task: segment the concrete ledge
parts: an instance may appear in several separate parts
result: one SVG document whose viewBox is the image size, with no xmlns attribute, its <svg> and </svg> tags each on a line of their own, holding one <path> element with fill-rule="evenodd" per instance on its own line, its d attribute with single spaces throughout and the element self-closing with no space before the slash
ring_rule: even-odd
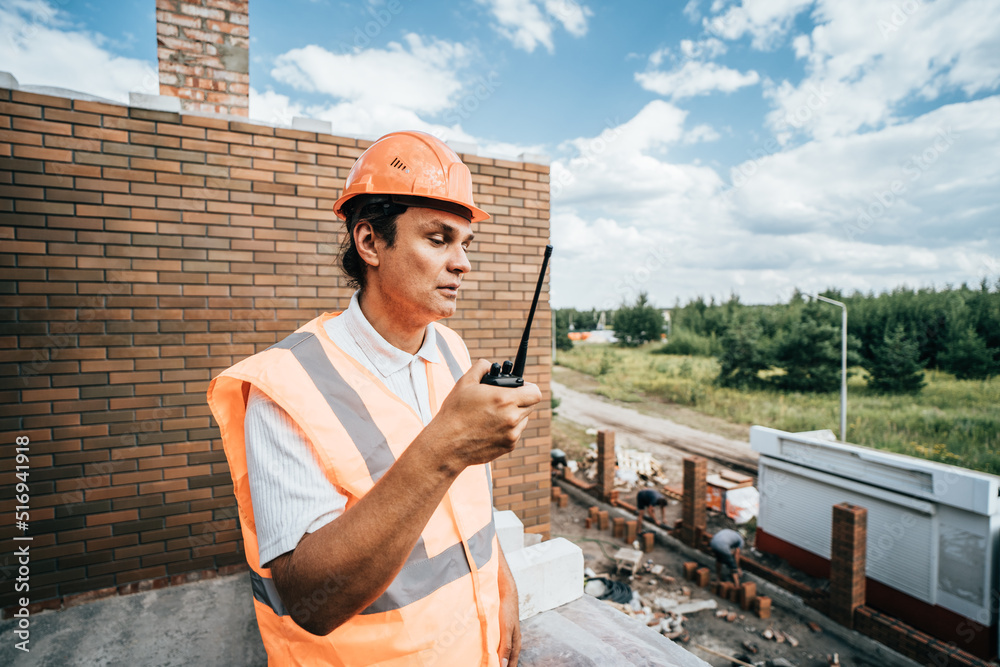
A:
<svg viewBox="0 0 1000 667">
<path fill-rule="evenodd" d="M 522 649 L 518 665 L 525 667 L 553 667 L 557 665 L 571 665 L 575 667 L 710 667 L 707 663 L 646 626 L 588 595 L 583 595 L 579 599 L 538 615 L 521 623 Z"/>
<path fill-rule="evenodd" d="M 303 117 L 292 117 L 291 127 L 294 129 L 314 132 L 322 134 L 333 134 L 332 122 L 328 121 Z"/>
<path fill-rule="evenodd" d="M 800 597 L 772 583 L 744 570 L 744 579 L 756 582 L 758 595 L 766 595 L 772 598 L 772 603 L 796 614 L 806 620 L 821 624 L 824 630 L 836 636 L 854 648 L 865 653 L 867 657 L 878 658 L 883 667 L 921 667 L 918 663 L 874 640 L 839 624 L 806 604 Z M 685 544 L 672 536 L 665 530 L 646 522 L 642 528 L 654 532 L 657 542 L 683 555 L 686 559 L 714 569 L 715 563 L 712 557 Z M 589 507 L 593 505 L 608 511 L 611 517 L 618 516 L 629 519 L 636 519 L 635 515 L 602 502 L 578 488 L 561 480 L 555 480 L 556 484 L 579 504 Z"/>
<path fill-rule="evenodd" d="M 162 667 L 186 667 L 190 665 L 245 665 L 249 667 L 266 667 L 267 659 L 256 622 L 248 572 L 130 595 L 106 598 L 60 611 L 44 612 L 30 616 L 29 654 L 14 648 L 17 618 L 0 623 L 0 665 L 58 665 L 68 667 L 98 665 L 156 665 Z"/>
<path fill-rule="evenodd" d="M 179 113 L 182 111 L 180 98 L 167 96 L 149 94 L 134 92 L 129 92 L 129 106 L 151 110 Z"/>
</svg>

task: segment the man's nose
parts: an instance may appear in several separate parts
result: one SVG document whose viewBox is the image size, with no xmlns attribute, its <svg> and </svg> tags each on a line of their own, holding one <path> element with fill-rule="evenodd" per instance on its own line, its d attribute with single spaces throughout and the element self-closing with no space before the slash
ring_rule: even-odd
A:
<svg viewBox="0 0 1000 667">
<path fill-rule="evenodd" d="M 461 274 L 468 273 L 471 269 L 471 263 L 468 258 L 467 250 L 462 246 L 458 244 L 457 250 L 453 253 L 449 267 L 449 271 Z"/>
</svg>

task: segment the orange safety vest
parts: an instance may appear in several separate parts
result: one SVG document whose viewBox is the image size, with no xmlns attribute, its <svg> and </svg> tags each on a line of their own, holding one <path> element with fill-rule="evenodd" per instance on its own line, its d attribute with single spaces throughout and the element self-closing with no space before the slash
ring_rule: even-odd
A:
<svg viewBox="0 0 1000 667">
<path fill-rule="evenodd" d="M 278 595 L 268 569 L 261 566 L 246 463 L 244 420 L 250 385 L 256 386 L 286 411 L 307 436 L 328 479 L 348 497 L 347 512 L 372 488 L 424 427 L 419 415 L 366 369 L 334 344 L 322 324 L 339 313 L 326 313 L 268 349 L 242 361 L 215 377 L 208 390 L 208 402 L 219 425 L 233 481 L 251 577 L 255 610 L 262 638 L 272 665 L 334 665 L 339 666 L 422 665 L 499 667 L 498 545 L 492 513 L 492 483 L 488 465 L 470 466 L 458 476 L 433 514 L 400 572 L 376 601 L 326 636 L 318 637 L 298 627 Z M 435 415 L 455 383 L 472 364 L 458 333 L 435 323 L 442 363 L 426 363 L 431 412 Z M 338 574 L 331 571 L 328 585 L 301 602 L 303 612 L 337 597 Z"/>
</svg>

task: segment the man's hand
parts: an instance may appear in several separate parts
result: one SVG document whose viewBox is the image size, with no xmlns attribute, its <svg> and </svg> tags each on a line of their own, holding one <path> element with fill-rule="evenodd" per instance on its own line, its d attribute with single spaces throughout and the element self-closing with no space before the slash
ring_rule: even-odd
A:
<svg viewBox="0 0 1000 667">
<path fill-rule="evenodd" d="M 521 388 L 506 388 L 480 384 L 480 380 L 489 370 L 491 362 L 479 359 L 455 385 L 443 403 L 441 409 L 428 426 L 435 434 L 435 441 L 441 445 L 448 466 L 459 471 L 469 466 L 489 462 L 513 450 L 525 427 L 533 408 L 541 399 L 541 393 L 537 386 L 527 382 Z"/>
<path fill-rule="evenodd" d="M 501 667 L 517 667 L 521 643 L 521 637 L 519 619 L 519 602 L 516 584 L 501 550 L 500 552 L 499 584 L 500 604 L 500 627 L 501 637 L 498 655 L 500 659 Z"/>
</svg>

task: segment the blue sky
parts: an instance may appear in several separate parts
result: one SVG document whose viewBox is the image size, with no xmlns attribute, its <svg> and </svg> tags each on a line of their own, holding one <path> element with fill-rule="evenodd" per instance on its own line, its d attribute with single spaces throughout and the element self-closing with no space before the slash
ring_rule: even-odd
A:
<svg viewBox="0 0 1000 667">
<path fill-rule="evenodd" d="M 373 138 L 395 129 L 420 128 L 482 155 L 515 158 L 522 153 L 548 156 L 552 169 L 553 305 L 609 308 L 645 290 L 661 306 L 700 295 L 724 298 L 736 291 L 746 302 L 769 303 L 787 299 L 793 289 L 885 290 L 901 284 L 915 286 L 973 283 L 1000 275 L 1000 5 L 990 0 L 713 0 L 615 3 L 592 0 L 461 0 L 450 2 L 292 0 L 250 3 L 252 118 L 285 125 L 296 115 L 330 120 L 335 133 Z M 22 84 L 64 87 L 125 101 L 129 91 L 156 92 L 154 3 L 0 0 L 0 69 L 13 73 Z"/>
</svg>

